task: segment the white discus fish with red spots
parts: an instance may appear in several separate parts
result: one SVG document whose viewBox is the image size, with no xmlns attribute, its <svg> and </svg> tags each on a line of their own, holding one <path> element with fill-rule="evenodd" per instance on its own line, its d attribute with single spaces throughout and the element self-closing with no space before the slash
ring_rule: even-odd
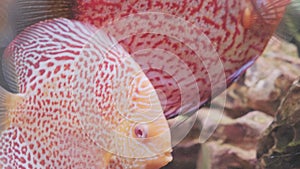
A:
<svg viewBox="0 0 300 169">
<path fill-rule="evenodd" d="M 121 168 L 133 168 L 137 169 L 150 168 L 156 169 L 166 165 L 172 158 L 170 154 L 171 150 L 170 131 L 157 95 L 152 85 L 139 66 L 119 44 L 112 38 L 94 27 L 79 22 L 66 19 L 56 19 L 35 24 L 21 32 L 6 49 L 3 56 L 3 65 L 5 78 L 12 94 L 0 86 L 0 168 L 113 168 L 117 166 Z"/>
<path fill-rule="evenodd" d="M 168 1 L 154 0 L 49 0 L 42 1 L 38 0 L 29 0 L 25 1 L 17 0 L 16 5 L 20 15 L 17 19 L 16 26 L 19 30 L 42 19 L 62 16 L 90 23 L 104 29 L 112 34 L 138 63 L 152 83 L 157 92 L 167 118 L 173 117 L 184 112 L 194 111 L 213 97 L 221 92 L 247 69 L 263 51 L 267 43 L 280 21 L 286 6 L 291 0 L 172 0 Z"/>
</svg>

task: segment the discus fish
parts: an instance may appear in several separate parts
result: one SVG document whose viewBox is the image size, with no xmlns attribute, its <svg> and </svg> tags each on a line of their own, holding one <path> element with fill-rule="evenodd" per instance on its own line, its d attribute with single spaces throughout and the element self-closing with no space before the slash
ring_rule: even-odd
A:
<svg viewBox="0 0 300 169">
<path fill-rule="evenodd" d="M 157 92 L 167 118 L 171 118 L 185 112 L 193 112 L 206 102 L 224 90 L 250 66 L 263 51 L 267 43 L 273 34 L 290 0 L 201 0 L 197 1 L 193 0 L 168 1 L 152 0 L 139 1 L 135 0 L 126 0 L 112 1 L 104 0 L 98 1 L 76 0 L 68 0 L 75 4 L 70 8 L 73 18 L 102 28 L 116 38 L 124 48 L 142 68 Z M 51 8 L 38 10 L 39 6 L 33 4 L 38 0 L 31 0 L 27 3 L 35 7 L 41 16 L 45 13 L 50 13 Z M 49 4 L 55 0 L 47 0 Z M 26 18 L 22 19 L 26 23 Z"/>
<path fill-rule="evenodd" d="M 197 1 L 193 0 L 167 1 L 150 0 L 142 1 L 93 1 L 77 0 L 74 17 L 78 20 L 84 21 L 105 29 L 115 37 L 140 65 L 158 92 L 166 117 L 171 118 L 183 112 L 194 111 L 210 99 L 221 92 L 247 69 L 262 52 L 275 30 L 290 0 L 203 0 Z M 157 54 L 156 49 L 160 50 Z"/>
<path fill-rule="evenodd" d="M 158 168 L 167 164 L 172 158 L 170 154 L 171 150 L 170 131 L 157 95 L 152 85 L 139 66 L 130 56 L 112 37 L 90 25 L 76 21 L 60 18 L 35 24 L 22 31 L 9 45 L 6 49 L 3 56 L 3 63 L 5 79 L 9 85 L 12 94 L 0 86 L 0 168 L 109 168 L 117 165 L 126 168 Z"/>
</svg>

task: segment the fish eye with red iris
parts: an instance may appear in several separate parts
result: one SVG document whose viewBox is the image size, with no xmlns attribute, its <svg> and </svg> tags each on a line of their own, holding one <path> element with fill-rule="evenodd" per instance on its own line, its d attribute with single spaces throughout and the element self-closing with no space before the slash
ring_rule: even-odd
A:
<svg viewBox="0 0 300 169">
<path fill-rule="evenodd" d="M 146 125 L 142 124 L 137 124 L 134 129 L 134 133 L 137 138 L 146 138 L 148 135 L 148 129 Z"/>
</svg>

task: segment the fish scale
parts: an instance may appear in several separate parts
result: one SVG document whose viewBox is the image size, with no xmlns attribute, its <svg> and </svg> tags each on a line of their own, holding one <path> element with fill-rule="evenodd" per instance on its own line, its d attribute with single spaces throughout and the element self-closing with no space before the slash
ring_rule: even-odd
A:
<svg viewBox="0 0 300 169">
<path fill-rule="evenodd" d="M 215 0 L 197 1 L 192 0 L 170 1 L 127 1 L 123 0 L 117 1 L 90 1 L 78 0 L 73 8 L 75 19 L 95 25 L 104 29 L 115 37 L 140 65 L 158 93 L 167 118 L 174 117 L 181 113 L 195 110 L 209 99 L 221 92 L 247 69 L 253 62 L 263 51 L 268 41 L 272 35 L 284 11 L 284 6 L 288 4 L 288 1 L 223 0 L 219 1 Z M 178 74 L 181 71 L 180 64 L 186 64 L 192 74 L 186 74 L 184 81 L 194 81 L 198 87 L 193 87 L 181 83 L 182 75 Z M 195 44 L 198 48 L 202 48 L 206 45 L 211 47 L 196 51 L 186 44 Z M 196 40 L 200 36 L 207 36 L 206 42 Z M 164 63 L 165 67 L 161 67 L 159 62 L 154 63 L 155 58 Z M 169 62 L 170 58 L 175 58 L 183 62 Z M 155 49 L 159 49 L 168 52 L 154 53 Z M 176 39 L 181 34 L 185 34 L 185 39 Z M 214 71 L 209 67 L 222 67 Z M 152 12 L 161 13 L 161 15 L 153 16 Z M 182 107 L 190 107 L 184 111 Z M 188 93 L 190 97 L 184 95 L 183 93 Z M 148 52 L 139 52 L 148 49 Z M 166 60 L 160 60 L 163 56 Z M 169 69 L 177 69 L 177 71 L 173 71 Z M 175 19 L 169 16 L 174 15 Z M 167 20 L 174 20 L 171 23 Z M 249 10 L 251 14 L 245 12 Z M 174 32 L 174 34 L 169 34 L 169 32 Z M 251 24 L 246 25 L 247 21 Z M 196 101 L 195 102 L 195 98 L 200 98 Z M 214 56 L 216 52 L 218 56 Z M 221 62 L 218 63 L 219 58 Z"/>
<path fill-rule="evenodd" d="M 138 168 L 153 168 L 153 161 L 156 166 L 163 166 L 171 160 L 171 145 L 169 128 L 153 86 L 140 68 L 126 52 L 109 36 L 92 26 L 79 22 L 61 18 L 38 23 L 24 30 L 6 49 L 3 56 L 6 79 L 16 94 L 11 94 L 0 87 L 2 102 L 0 107 L 7 110 L 2 113 L 7 113 L 9 126 L 0 132 L 0 165 L 4 168 L 87 168 L 108 168 L 113 163 L 125 167 Z M 142 126 L 146 127 L 141 130 L 145 134 L 145 138 L 139 138 L 134 131 Z M 114 161 L 123 161 L 122 165 Z M 151 157 L 150 161 L 145 157 Z"/>
</svg>

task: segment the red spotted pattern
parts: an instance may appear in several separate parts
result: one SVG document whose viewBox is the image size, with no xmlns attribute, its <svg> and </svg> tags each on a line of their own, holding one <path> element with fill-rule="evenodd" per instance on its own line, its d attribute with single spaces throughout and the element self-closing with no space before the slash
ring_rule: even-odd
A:
<svg viewBox="0 0 300 169">
<path fill-rule="evenodd" d="M 268 1 L 265 9 L 263 4 L 258 8 L 260 1 L 252 0 L 202 0 L 198 1 L 192 0 L 169 1 L 147 0 L 143 1 L 133 0 L 128 1 L 126 0 L 112 1 L 106 0 L 77 0 L 77 5 L 74 9 L 76 19 L 82 21 L 91 23 L 99 27 L 103 27 L 117 38 L 123 46 L 133 57 L 140 65 L 154 86 L 159 95 L 166 117 L 172 117 L 180 113 L 181 107 L 189 106 L 188 103 L 193 103 L 191 109 L 197 108 L 212 96 L 212 87 L 221 88 L 214 93 L 214 95 L 220 92 L 225 88 L 219 86 L 223 82 L 229 84 L 249 67 L 258 56 L 262 53 L 276 26 L 280 20 L 280 14 L 284 11 L 273 9 L 279 6 L 277 2 L 272 4 Z M 242 23 L 245 10 L 250 9 L 254 9 L 257 14 L 263 18 L 259 22 L 245 28 Z M 178 80 L 183 76 L 178 73 L 182 68 L 182 62 L 186 64 L 192 74 L 187 74 L 185 80 L 190 81 L 193 79 L 195 83 L 185 84 L 181 84 Z M 162 15 L 158 18 L 140 14 L 144 12 L 157 12 L 174 16 L 185 20 L 178 22 L 169 23 L 170 17 L 166 15 Z M 203 35 L 207 36 L 212 46 L 211 51 L 205 51 L 205 47 L 198 41 L 194 39 Z M 263 22 L 265 18 L 264 14 L 272 13 L 270 10 L 274 11 L 278 13 L 276 23 Z M 191 26 L 184 27 L 182 22 L 187 22 L 196 27 L 186 35 L 188 41 L 175 39 L 186 31 L 191 30 Z M 219 66 L 218 70 L 212 71 L 207 69 L 216 66 L 218 61 L 209 55 L 215 55 L 216 52 L 221 61 L 218 65 L 223 66 L 224 70 Z M 189 41 L 198 43 L 199 51 L 197 52 L 186 45 Z M 151 60 L 160 60 L 165 57 L 164 63 L 165 67 L 160 67 Z M 159 49 L 170 52 L 169 54 L 162 52 L 160 56 L 154 53 L 155 49 Z M 129 19 L 121 24 L 117 23 L 127 17 L 131 18 L 132 14 L 136 14 L 135 19 Z M 169 31 L 178 33 L 173 38 L 167 35 Z M 148 53 L 146 52 L 139 53 L 140 50 L 150 49 Z M 169 59 L 176 56 L 180 62 Z M 170 74 L 170 69 L 175 70 L 175 74 Z M 188 93 L 189 96 L 183 96 L 182 93 Z M 221 76 L 225 72 L 225 80 Z M 195 104 L 195 98 L 199 98 Z M 198 56 L 204 59 L 199 60 Z M 196 82 L 196 88 L 193 86 Z M 207 45 L 207 41 L 203 43 Z"/>
<path fill-rule="evenodd" d="M 109 168 L 114 159 L 110 160 L 111 153 L 115 153 L 114 158 L 122 159 L 121 155 L 142 157 L 149 156 L 159 161 L 166 158 L 160 165 L 161 167 L 171 160 L 170 154 L 163 156 L 155 156 L 158 153 L 171 151 L 170 132 L 157 96 L 153 87 L 148 79 L 140 68 L 123 48 L 107 35 L 93 27 L 77 21 L 72 21 L 65 19 L 55 19 L 36 24 L 26 29 L 9 45 L 4 54 L 4 59 L 12 60 L 16 66 L 16 71 L 20 93 L 24 95 L 25 101 L 14 110 L 10 110 L 9 115 L 11 119 L 11 127 L 2 133 L 0 139 L 0 167 L 5 168 Z M 145 142 L 138 140 L 127 140 L 133 137 L 135 123 L 152 121 L 148 128 L 149 132 L 157 132 L 154 139 Z M 143 158 L 139 164 L 133 159 L 125 161 L 121 165 L 129 167 L 138 165 L 142 169 L 147 162 L 147 158 Z"/>
<path fill-rule="evenodd" d="M 26 101 L 16 110 L 10 113 L 12 120 L 12 127 L 1 135 L 0 140 L 0 164 L 5 168 L 54 168 L 76 168 L 95 167 L 100 168 L 103 164 L 103 150 L 97 147 L 93 141 L 84 133 L 77 116 L 74 111 L 75 108 L 72 97 L 72 84 L 74 68 L 72 66 L 75 59 L 80 52 L 80 46 L 87 42 L 89 36 L 93 28 L 78 23 L 65 20 L 58 20 L 46 23 L 43 23 L 33 26 L 26 31 L 20 34 L 6 50 L 4 57 L 13 57 L 17 67 L 19 87 L 21 93 L 26 93 L 25 97 Z M 61 31 L 68 28 L 68 32 Z M 83 35 L 79 39 L 77 34 Z"/>
</svg>

